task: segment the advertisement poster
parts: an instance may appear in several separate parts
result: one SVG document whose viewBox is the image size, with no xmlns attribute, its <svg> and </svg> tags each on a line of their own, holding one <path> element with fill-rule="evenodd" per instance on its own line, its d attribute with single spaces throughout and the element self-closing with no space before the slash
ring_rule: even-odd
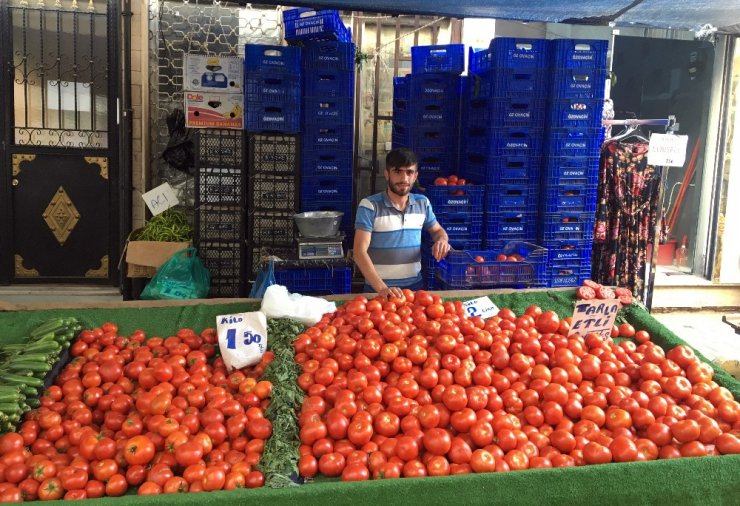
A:
<svg viewBox="0 0 740 506">
<path fill-rule="evenodd" d="M 183 89 L 190 91 L 237 93 L 243 93 L 243 84 L 244 66 L 242 57 L 232 56 L 210 56 L 198 54 L 185 54 L 184 65 L 184 74 Z"/>
<path fill-rule="evenodd" d="M 186 125 L 189 128 L 244 129 L 244 107 L 242 94 L 218 93 L 185 91 Z"/>
</svg>

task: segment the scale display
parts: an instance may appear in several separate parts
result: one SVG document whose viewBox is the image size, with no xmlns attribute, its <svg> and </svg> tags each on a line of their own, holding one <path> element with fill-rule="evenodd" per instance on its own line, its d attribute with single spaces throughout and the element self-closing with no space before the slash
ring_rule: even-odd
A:
<svg viewBox="0 0 740 506">
<path fill-rule="evenodd" d="M 299 259 L 339 259 L 344 257 L 342 242 L 327 242 L 323 243 L 307 242 L 299 242 L 298 249 Z"/>
</svg>

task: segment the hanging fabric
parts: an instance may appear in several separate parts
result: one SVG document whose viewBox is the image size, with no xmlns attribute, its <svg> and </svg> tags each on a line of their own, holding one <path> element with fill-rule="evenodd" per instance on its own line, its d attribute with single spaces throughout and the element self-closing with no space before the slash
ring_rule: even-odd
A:
<svg viewBox="0 0 740 506">
<path fill-rule="evenodd" d="M 645 284 L 645 269 L 648 245 L 653 243 L 661 178 L 661 168 L 648 165 L 647 160 L 648 143 L 644 142 L 629 142 L 618 140 L 605 143 L 601 152 L 597 207 L 592 262 L 592 278 L 599 283 L 628 288 L 636 299 L 642 300 Z"/>
</svg>

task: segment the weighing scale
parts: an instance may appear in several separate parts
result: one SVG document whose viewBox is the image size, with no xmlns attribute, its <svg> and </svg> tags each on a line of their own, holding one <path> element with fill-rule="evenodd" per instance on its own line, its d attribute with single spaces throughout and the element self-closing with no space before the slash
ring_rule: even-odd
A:
<svg viewBox="0 0 740 506">
<path fill-rule="evenodd" d="M 341 232 L 331 237 L 311 238 L 299 235 L 297 240 L 298 244 L 298 259 L 303 260 L 334 259 L 341 259 L 344 257 L 343 246 L 343 241 L 345 237 L 345 233 Z"/>
</svg>

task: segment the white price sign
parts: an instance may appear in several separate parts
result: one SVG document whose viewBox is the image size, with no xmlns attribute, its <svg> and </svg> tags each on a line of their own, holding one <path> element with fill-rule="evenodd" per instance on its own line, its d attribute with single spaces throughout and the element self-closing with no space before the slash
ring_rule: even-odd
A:
<svg viewBox="0 0 740 506">
<path fill-rule="evenodd" d="M 240 313 L 227 315 L 221 315 L 217 317 L 217 332 L 220 351 L 225 363 L 229 369 L 233 368 L 240 369 L 258 363 L 267 348 L 267 323 L 265 313 L 259 312 Z"/>
<path fill-rule="evenodd" d="M 499 308 L 487 297 L 480 297 L 480 298 L 464 301 L 463 306 L 468 317 L 479 316 L 484 319 L 487 319 L 495 315 L 499 312 Z"/>
<path fill-rule="evenodd" d="M 180 204 L 171 186 L 166 182 L 161 185 L 143 194 L 142 197 L 153 216 L 160 214 L 170 208 Z"/>
<path fill-rule="evenodd" d="M 648 164 L 656 166 L 672 166 L 681 167 L 684 165 L 688 140 L 688 136 L 684 135 L 660 134 L 653 134 L 650 138 L 647 158 Z"/>
</svg>

